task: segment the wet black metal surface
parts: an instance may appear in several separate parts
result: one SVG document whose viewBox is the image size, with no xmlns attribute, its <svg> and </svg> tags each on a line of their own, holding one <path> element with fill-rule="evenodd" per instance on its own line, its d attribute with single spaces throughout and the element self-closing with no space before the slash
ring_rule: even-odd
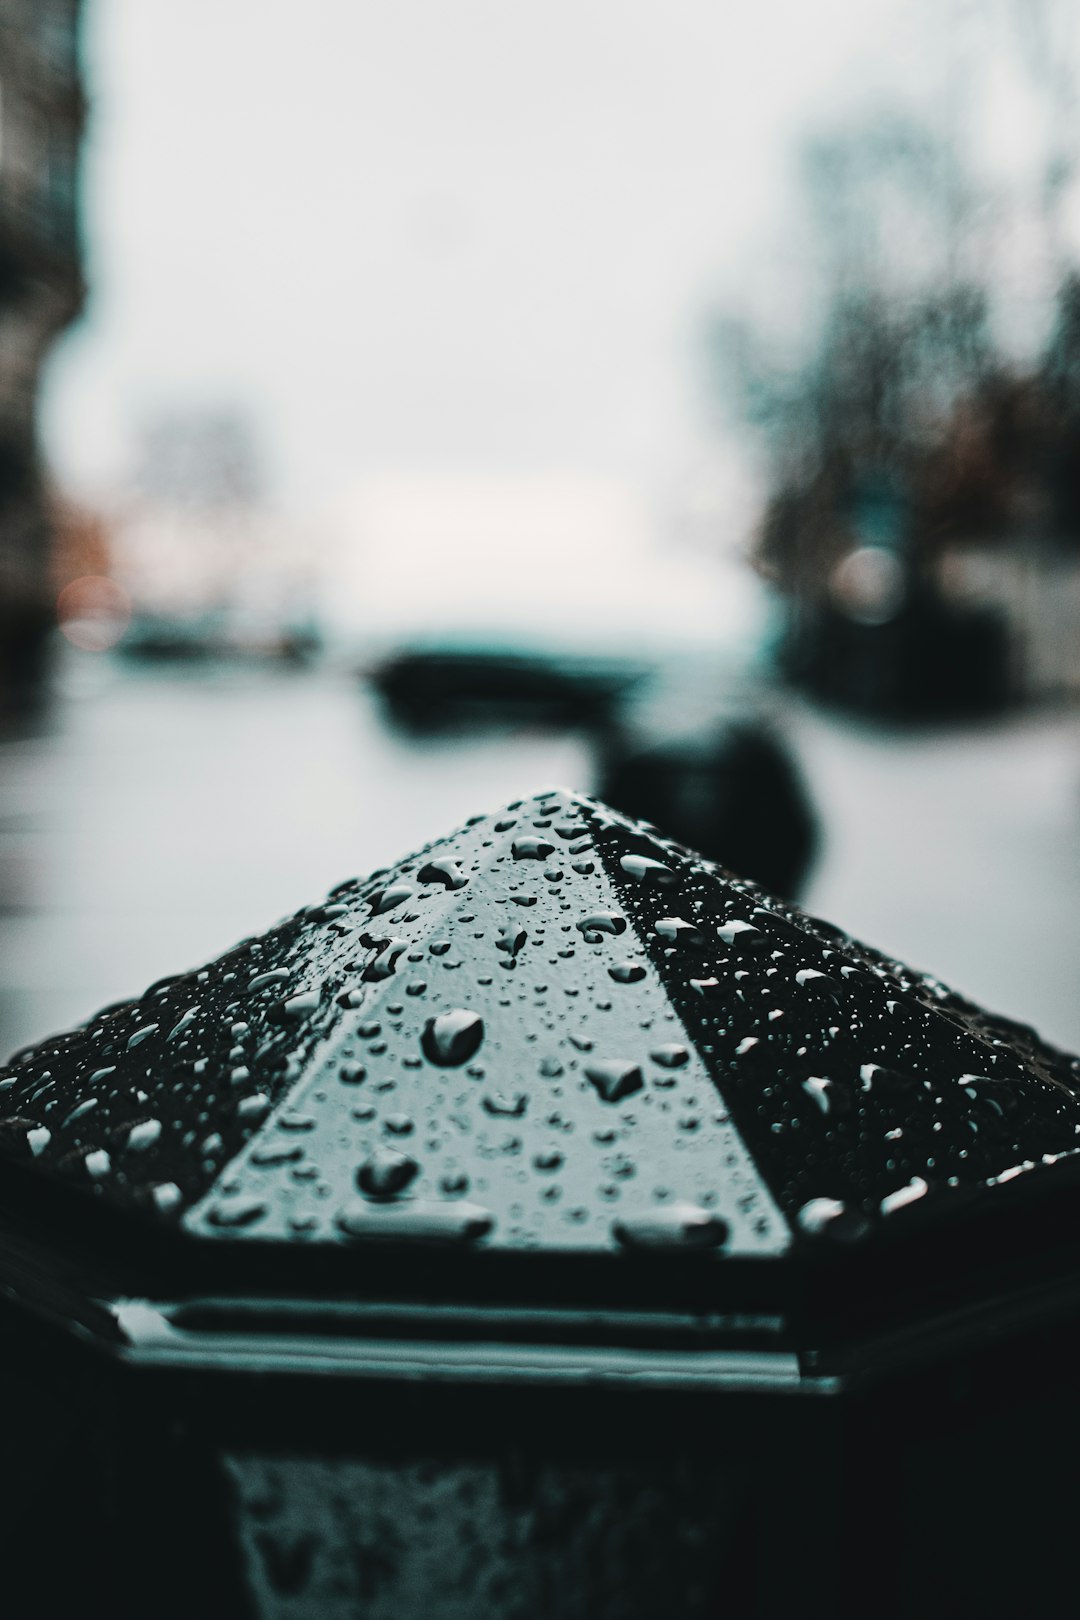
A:
<svg viewBox="0 0 1080 1620">
<path fill-rule="evenodd" d="M 1077 1061 L 594 802 L 553 791 L 512 805 L 329 897 L 227 955 L 18 1058 L 4 1074 L 0 1191 L 0 1340 L 6 1384 L 37 1419 L 10 1428 L 11 1468 L 39 1507 L 59 1475 L 74 1564 L 49 1560 L 38 1518 L 10 1491 L 0 1541 L 22 1612 L 58 1613 L 85 1596 L 88 1566 L 100 1612 L 178 1616 L 197 1609 L 276 1620 L 355 1617 L 643 1620 L 815 1611 L 897 1618 L 1044 1611 L 1052 1584 L 1030 1568 L 1029 1548 L 1052 1548 L 1062 1528 L 1045 1463 L 1052 1436 L 1080 1431 L 1072 1379 L 1079 1295 L 1073 1249 Z"/>
<path fill-rule="evenodd" d="M 439 1237 L 494 1247 L 581 1249 L 702 1245 L 745 1257 L 781 1253 L 796 1237 L 854 1236 L 962 1207 L 965 1198 L 1056 1167 L 1076 1153 L 1080 1127 L 1077 1062 L 902 965 L 884 958 L 592 802 L 552 792 L 483 818 L 372 879 L 344 881 L 328 898 L 199 971 L 162 984 L 69 1035 L 17 1056 L 2 1078 L 1 1151 L 106 1203 L 134 1204 L 205 1239 L 226 1236 L 308 1243 Z"/>
</svg>

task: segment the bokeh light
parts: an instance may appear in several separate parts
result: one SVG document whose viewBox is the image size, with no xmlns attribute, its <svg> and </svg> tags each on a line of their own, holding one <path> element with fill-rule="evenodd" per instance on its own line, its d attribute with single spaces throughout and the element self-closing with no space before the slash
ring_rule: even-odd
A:
<svg viewBox="0 0 1080 1620">
<path fill-rule="evenodd" d="M 131 621 L 131 603 L 122 586 L 105 577 L 89 575 L 74 579 L 62 589 L 57 599 L 56 610 L 60 631 L 69 644 L 83 652 L 102 653 L 118 645 Z"/>
</svg>

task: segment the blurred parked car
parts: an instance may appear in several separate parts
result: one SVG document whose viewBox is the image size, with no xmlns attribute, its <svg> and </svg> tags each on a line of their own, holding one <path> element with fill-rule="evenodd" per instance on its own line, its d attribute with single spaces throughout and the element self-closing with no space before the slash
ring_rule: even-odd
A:
<svg viewBox="0 0 1080 1620">
<path fill-rule="evenodd" d="M 117 646 L 125 657 L 147 661 L 174 662 L 251 658 L 304 662 L 317 656 L 323 643 L 319 629 L 312 616 L 290 618 L 271 614 L 236 610 L 170 616 L 141 613 L 133 616 Z"/>
<path fill-rule="evenodd" d="M 952 720 L 1000 713 L 1009 703 L 1013 664 L 1009 628 L 1004 614 L 996 607 L 965 607 L 947 603 L 928 590 L 912 590 L 901 611 L 883 622 L 867 622 L 826 603 L 794 624 L 783 656 L 786 667 L 793 680 L 821 701 L 881 719 L 900 721 Z"/>
<path fill-rule="evenodd" d="M 513 648 L 446 640 L 403 647 L 373 666 L 367 673 L 394 723 L 416 731 L 507 721 L 567 728 L 592 726 L 610 713 L 614 705 L 646 676 L 649 666 L 626 658 L 540 648 Z"/>
</svg>

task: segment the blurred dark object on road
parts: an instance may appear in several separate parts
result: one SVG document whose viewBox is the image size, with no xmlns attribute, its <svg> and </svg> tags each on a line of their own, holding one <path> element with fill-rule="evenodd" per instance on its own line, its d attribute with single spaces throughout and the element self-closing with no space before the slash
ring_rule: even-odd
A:
<svg viewBox="0 0 1080 1620">
<path fill-rule="evenodd" d="M 200 662 L 215 665 L 227 660 L 274 659 L 302 664 L 318 657 L 323 643 L 317 624 L 253 619 L 248 622 L 222 614 L 208 614 L 194 621 L 144 615 L 132 620 L 119 647 L 120 657 L 137 662 L 172 663 Z"/>
<path fill-rule="evenodd" d="M 952 606 L 930 591 L 914 594 L 895 618 L 883 624 L 856 620 L 826 602 L 794 618 L 783 653 L 783 665 L 794 682 L 819 699 L 856 711 L 896 720 L 947 720 L 1000 713 L 1010 699 L 1010 634 L 1004 615 L 994 607 L 964 609 Z"/>
<path fill-rule="evenodd" d="M 581 652 L 558 654 L 482 646 L 445 646 L 403 648 L 375 666 L 368 675 L 394 724 L 418 732 L 511 722 L 558 727 L 590 726 L 605 718 L 615 702 L 644 677 L 648 666 L 619 658 L 591 657 Z"/>
<path fill-rule="evenodd" d="M 667 836 L 776 894 L 790 898 L 801 891 L 818 844 L 817 822 L 801 771 L 779 732 L 749 711 L 712 715 L 691 725 L 655 731 L 626 714 L 599 742 L 595 795 L 629 816 L 653 824 Z"/>
</svg>

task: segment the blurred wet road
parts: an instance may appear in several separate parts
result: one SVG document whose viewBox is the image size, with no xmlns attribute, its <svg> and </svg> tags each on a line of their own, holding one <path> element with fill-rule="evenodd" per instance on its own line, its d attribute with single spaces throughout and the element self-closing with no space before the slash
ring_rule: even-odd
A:
<svg viewBox="0 0 1080 1620">
<path fill-rule="evenodd" d="M 796 735 L 826 832 L 821 856 L 801 901 L 805 907 L 937 977 L 991 1009 L 1034 1025 L 1048 1039 L 1080 1053 L 1080 719 L 1074 712 L 1014 718 L 970 728 L 890 735 L 800 712 Z"/>
<path fill-rule="evenodd" d="M 540 735 L 413 743 L 384 728 L 364 688 L 344 676 L 283 668 L 171 668 L 128 665 L 90 658 L 72 661 L 49 735 L 0 742 L 0 1043 L 6 1050 L 88 1016 L 104 1003 L 139 992 L 155 979 L 199 963 L 323 894 L 343 877 L 388 863 L 482 809 L 553 782 L 587 777 L 584 747 L 570 739 Z"/>
<path fill-rule="evenodd" d="M 0 1047 L 7 1051 L 88 1016 L 101 1005 L 138 992 L 158 977 L 195 965 L 322 894 L 345 876 L 385 864 L 475 813 L 554 782 L 591 789 L 592 771 L 586 744 L 573 737 L 528 732 L 415 741 L 388 730 L 364 688 L 345 675 L 326 670 L 145 668 L 72 655 L 49 723 L 30 735 L 0 737 Z M 931 971 L 1000 1011 L 1036 1024 L 1048 1038 L 1080 1050 L 1080 726 L 1075 717 L 1051 717 L 928 736 L 890 737 L 794 708 L 787 719 L 825 827 L 824 849 L 804 900 L 808 908 Z"/>
</svg>

